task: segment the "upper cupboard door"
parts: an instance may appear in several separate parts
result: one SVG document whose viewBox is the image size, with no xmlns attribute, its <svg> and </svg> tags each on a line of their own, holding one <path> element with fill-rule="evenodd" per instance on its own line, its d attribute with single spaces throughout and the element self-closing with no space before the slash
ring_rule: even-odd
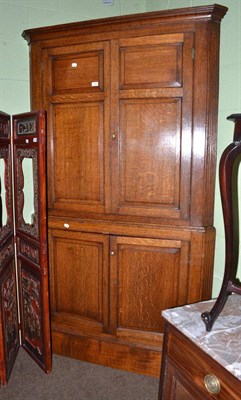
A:
<svg viewBox="0 0 241 400">
<path fill-rule="evenodd" d="M 44 106 L 48 111 L 48 133 L 49 139 L 48 162 L 49 169 L 48 173 L 49 207 L 60 213 L 64 210 L 74 213 L 85 211 L 103 213 L 108 207 L 108 196 L 105 188 L 109 188 L 108 179 L 109 158 L 105 151 L 105 134 L 109 139 L 109 56 L 109 43 L 98 42 L 89 44 L 75 45 L 44 50 L 44 97 L 46 102 Z"/>
<path fill-rule="evenodd" d="M 189 207 L 192 135 L 192 109 L 193 63 L 192 55 L 193 43 L 193 34 L 171 34 L 122 39 L 113 43 L 112 75 L 115 86 L 112 91 L 112 128 L 115 133 L 112 143 L 111 152 L 113 172 L 112 177 L 112 208 L 113 212 L 126 215 L 135 215 L 166 218 L 187 219 L 189 215 Z"/>
</svg>

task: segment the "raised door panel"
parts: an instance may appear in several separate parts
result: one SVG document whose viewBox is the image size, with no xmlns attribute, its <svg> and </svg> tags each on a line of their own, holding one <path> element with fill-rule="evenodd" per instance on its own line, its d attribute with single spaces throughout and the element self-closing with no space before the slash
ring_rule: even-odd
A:
<svg viewBox="0 0 241 400">
<path fill-rule="evenodd" d="M 71 325 L 73 330 L 84 329 L 90 329 L 91 333 L 106 331 L 108 326 L 108 239 L 105 235 L 91 234 L 57 230 L 52 230 L 50 234 L 51 284 L 51 295 L 52 321 L 56 330 L 60 327 L 68 329 Z"/>
<path fill-rule="evenodd" d="M 53 93 L 65 93 L 89 91 L 98 90 L 103 90 L 103 52 L 101 51 L 94 50 L 80 53 L 76 55 L 64 55 L 61 57 L 55 57 L 53 61 L 52 71 L 53 75 Z"/>
<path fill-rule="evenodd" d="M 166 240 L 139 238 L 114 237 L 111 240 L 111 255 L 110 277 L 111 331 L 120 337 L 128 338 L 128 340 L 148 340 L 154 344 L 160 345 L 161 335 L 163 331 L 163 322 L 160 316 L 161 310 L 169 308 L 175 305 L 185 303 L 186 297 L 186 290 L 188 275 L 188 258 L 189 246 L 188 242 L 183 242 L 179 240 Z"/>
<path fill-rule="evenodd" d="M 62 209 L 83 210 L 95 209 L 99 211 L 104 210 L 104 179 L 103 174 L 104 170 L 103 143 L 103 111 L 102 104 L 92 103 L 68 104 L 55 105 L 53 109 L 54 119 L 54 164 L 53 171 L 55 179 L 54 187 L 55 199 L 54 207 Z"/>
<path fill-rule="evenodd" d="M 142 213 L 146 213 L 150 216 L 157 216 L 160 212 L 159 207 L 171 208 L 178 210 L 179 206 L 180 180 L 180 155 L 181 151 L 180 128 L 181 102 L 177 99 L 165 100 L 152 100 L 124 100 L 120 103 L 122 120 L 121 121 L 122 138 L 121 141 L 121 202 L 124 212 L 137 214 Z"/>
<path fill-rule="evenodd" d="M 49 203 L 50 212 L 61 215 L 67 211 L 75 215 L 81 212 L 105 213 L 108 208 L 109 172 L 109 157 L 106 149 L 109 137 L 109 125 L 108 121 L 109 109 L 109 43 L 98 42 L 87 45 L 78 45 L 44 50 L 44 89 L 45 107 L 48 111 L 48 123 L 49 135 L 48 158 L 49 172 L 48 176 L 49 196 Z"/>
<path fill-rule="evenodd" d="M 131 39 L 122 39 L 119 41 L 120 49 L 120 89 L 129 88 L 147 88 L 170 87 L 178 87 L 182 86 L 182 52 L 183 34 L 173 34 L 171 35 L 161 35 L 163 36 L 154 35 L 151 37 L 143 37 Z"/>
<path fill-rule="evenodd" d="M 193 61 L 192 57 L 193 41 L 193 34 L 174 34 L 172 35 L 158 35 L 135 38 L 121 39 L 113 44 L 113 50 L 112 74 L 115 78 L 115 85 L 112 89 L 113 103 L 112 126 L 116 134 L 111 143 L 112 168 L 112 211 L 121 215 L 132 215 L 148 217 L 172 218 L 187 220 L 190 215 L 191 165 L 192 143 L 192 117 L 193 77 Z"/>
</svg>

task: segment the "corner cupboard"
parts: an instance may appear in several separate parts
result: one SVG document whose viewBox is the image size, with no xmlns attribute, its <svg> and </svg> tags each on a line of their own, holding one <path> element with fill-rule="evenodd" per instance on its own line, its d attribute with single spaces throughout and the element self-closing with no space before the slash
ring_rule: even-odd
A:
<svg viewBox="0 0 241 400">
<path fill-rule="evenodd" d="M 31 109 L 47 109 L 48 158 L 47 165 L 48 187 L 48 212 L 51 310 L 53 351 L 59 354 L 152 376 L 159 376 L 163 330 L 163 323 L 160 314 L 163 309 L 207 299 L 211 297 L 215 232 L 213 221 L 217 120 L 220 23 L 228 8 L 217 5 L 130 15 L 26 30 L 23 35 L 30 45 L 31 79 Z"/>
</svg>

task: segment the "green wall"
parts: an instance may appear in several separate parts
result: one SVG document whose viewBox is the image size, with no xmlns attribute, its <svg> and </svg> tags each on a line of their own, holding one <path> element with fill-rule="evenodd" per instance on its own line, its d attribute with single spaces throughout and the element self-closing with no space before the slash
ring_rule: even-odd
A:
<svg viewBox="0 0 241 400">
<path fill-rule="evenodd" d="M 220 68 L 219 103 L 218 128 L 218 145 L 217 150 L 218 164 L 221 155 L 226 146 L 232 141 L 234 124 L 226 120 L 227 116 L 234 113 L 241 113 L 241 0 L 224 0 L 218 4 L 225 5 L 229 9 L 221 24 Z M 215 254 L 214 276 L 213 285 L 213 297 L 218 295 L 222 281 L 224 269 L 225 249 L 225 240 L 223 224 L 223 220 L 218 178 L 218 168 L 217 170 L 215 204 L 215 215 L 214 224 L 217 230 Z M 204 0 L 146 0 L 146 11 L 151 11 L 163 8 L 165 9 L 213 4 Z M 241 280 L 241 260 L 240 258 L 238 276 Z M 241 206 L 241 187 L 239 191 L 239 209 Z M 239 251 L 241 255 L 241 244 Z M 239 180 L 241 186 L 241 176 Z"/>
<path fill-rule="evenodd" d="M 114 0 L 113 6 L 105 6 L 101 4 L 101 0 L 0 0 L 0 109 L 11 114 L 29 111 L 29 82 L 28 47 L 26 42 L 20 37 L 23 30 L 36 27 L 89 19 L 149 11 L 210 4 L 210 2 L 201 0 Z M 229 10 L 222 23 L 221 30 L 220 77 L 219 116 L 218 141 L 218 161 L 223 150 L 232 139 L 233 133 L 233 123 L 227 121 L 226 117 L 233 113 L 241 113 L 241 0 L 223 0 L 221 4 L 227 6 Z M 224 265 L 224 256 L 225 242 L 219 188 L 217 179 L 215 202 L 215 219 L 214 224 L 217 230 L 213 297 L 218 294 L 222 280 Z"/>
</svg>

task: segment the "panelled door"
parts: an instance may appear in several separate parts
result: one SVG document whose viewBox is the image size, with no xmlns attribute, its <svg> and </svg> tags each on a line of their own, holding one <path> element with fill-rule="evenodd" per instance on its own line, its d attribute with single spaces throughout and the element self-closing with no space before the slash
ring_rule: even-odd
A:
<svg viewBox="0 0 241 400">
<path fill-rule="evenodd" d="M 189 204 L 192 144 L 192 123 L 193 61 L 192 57 L 194 41 L 193 33 L 187 34 L 178 33 L 129 38 L 125 38 L 113 41 L 111 74 L 113 82 L 112 93 L 112 105 L 111 122 L 114 135 L 111 142 L 112 188 L 112 212 L 127 215 L 183 219 L 189 219 Z"/>
<path fill-rule="evenodd" d="M 188 261 L 190 254 L 190 242 L 183 240 L 169 240 L 137 237 L 115 236 L 114 235 L 67 231 L 60 229 L 50 229 L 49 234 L 50 241 L 51 287 L 52 330 L 54 335 L 58 330 L 76 332 L 80 329 L 92 335 L 100 335 L 109 333 L 123 340 L 144 342 L 150 346 L 161 346 L 163 328 L 163 321 L 160 317 L 160 310 L 166 309 L 178 304 L 185 304 L 187 300 L 188 274 Z"/>
<path fill-rule="evenodd" d="M 57 215 L 67 211 L 74 216 L 76 212 L 84 212 L 105 213 L 109 207 L 109 156 L 107 151 L 109 138 L 110 88 L 109 72 L 110 66 L 110 43 L 101 41 L 88 44 L 82 44 L 46 49 L 43 53 L 44 64 L 44 97 L 46 102 L 43 107 L 48 111 L 49 121 L 48 125 L 49 139 L 48 164 L 50 168 L 50 173 L 48 177 L 48 202 L 50 214 L 53 210 Z"/>
<path fill-rule="evenodd" d="M 160 345 L 162 338 L 161 334 L 164 330 L 163 321 L 160 315 L 160 311 L 174 306 L 178 304 L 185 304 L 187 301 L 188 272 L 189 242 L 180 240 L 169 240 L 135 237 L 111 236 L 110 241 L 110 331 L 120 338 L 135 342 L 139 340 L 145 341 L 151 345 Z"/>
<path fill-rule="evenodd" d="M 22 346 L 41 367 L 48 373 L 51 369 L 50 328 L 49 321 L 48 274 L 47 236 L 46 217 L 46 145 L 45 116 L 44 112 L 40 111 L 13 116 L 13 155 L 15 235 L 16 239 L 16 257 L 14 257 L 12 204 L 11 185 L 12 187 L 11 170 L 10 139 L 1 142 L 1 157 L 4 161 L 5 177 L 1 181 L 2 186 L 1 197 L 2 212 L 1 217 L 1 246 L 10 247 L 6 257 L 1 258 L 1 275 L 9 280 L 1 281 L 1 303 L 2 307 L 1 324 L 1 355 L 3 368 L 1 384 L 6 384 L 10 374 L 9 362 L 12 368 L 11 356 L 14 362 L 14 356 L 19 346 L 19 332 Z M 7 244 L 3 232 L 8 225 L 11 229 Z M 6 207 L 3 203 L 3 186 L 5 191 Z M 10 137 L 10 124 L 9 126 L 9 139 Z"/>
</svg>

